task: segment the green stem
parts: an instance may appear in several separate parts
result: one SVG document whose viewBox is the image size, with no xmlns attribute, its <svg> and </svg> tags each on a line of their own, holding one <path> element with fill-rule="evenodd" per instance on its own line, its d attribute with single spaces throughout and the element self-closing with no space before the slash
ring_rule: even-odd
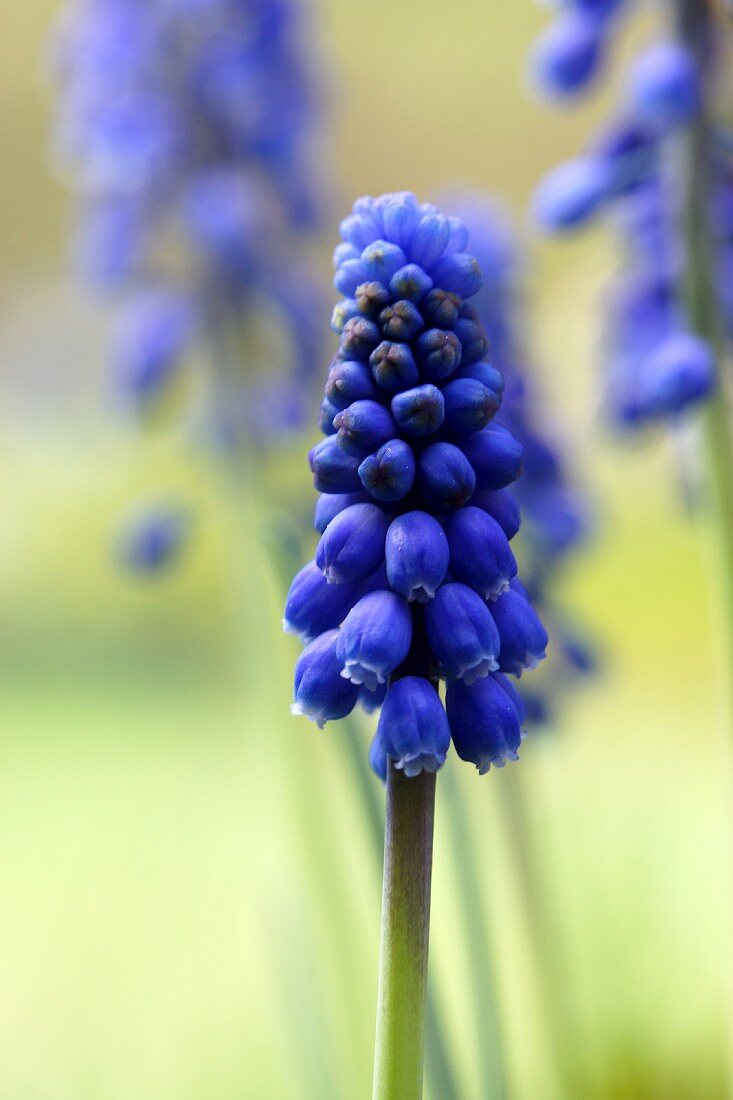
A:
<svg viewBox="0 0 733 1100">
<path fill-rule="evenodd" d="M 392 765 L 388 768 L 381 937 L 374 1075 L 373 1100 L 420 1100 L 422 1094 L 424 1030 L 427 975 L 435 790 L 435 774 L 424 772 L 410 779 Z"/>
</svg>

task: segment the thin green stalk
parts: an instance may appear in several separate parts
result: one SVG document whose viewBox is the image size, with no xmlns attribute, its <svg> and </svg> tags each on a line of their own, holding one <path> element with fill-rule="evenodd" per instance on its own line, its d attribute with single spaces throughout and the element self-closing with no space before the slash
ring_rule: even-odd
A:
<svg viewBox="0 0 733 1100">
<path fill-rule="evenodd" d="M 435 795 L 435 774 L 424 772 L 410 779 L 392 765 L 388 768 L 387 785 L 383 894 L 373 1100 L 419 1100 L 422 1095 L 424 1038 Z"/>
</svg>

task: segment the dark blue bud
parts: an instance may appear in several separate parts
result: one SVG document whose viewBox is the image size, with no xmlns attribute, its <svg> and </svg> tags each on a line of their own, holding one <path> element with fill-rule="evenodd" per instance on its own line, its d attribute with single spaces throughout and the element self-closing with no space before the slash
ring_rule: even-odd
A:
<svg viewBox="0 0 733 1100">
<path fill-rule="evenodd" d="M 561 14 L 537 39 L 533 51 L 531 66 L 535 80 L 540 90 L 549 96 L 572 96 L 587 86 L 597 73 L 602 62 L 605 37 L 602 26 L 596 18 L 579 12 L 570 10 Z"/>
<path fill-rule="evenodd" d="M 637 115 L 644 121 L 661 130 L 680 124 L 695 116 L 700 106 L 700 80 L 695 60 L 688 50 L 679 43 L 669 41 L 659 43 L 647 49 L 635 62 L 631 76 L 631 99 Z"/>
<path fill-rule="evenodd" d="M 488 676 L 470 685 L 457 681 L 449 683 L 446 692 L 446 709 L 454 747 L 460 758 L 476 765 L 480 774 L 485 774 L 491 766 L 502 767 L 508 761 L 517 761 L 521 738 L 520 720 L 515 706 L 507 693 L 494 677 Z"/>
<path fill-rule="evenodd" d="M 340 411 L 346 408 L 354 402 L 375 397 L 377 392 L 369 368 L 365 363 L 354 360 L 338 361 L 331 367 L 325 387 L 326 398 Z"/>
<path fill-rule="evenodd" d="M 331 328 L 339 334 L 341 334 L 347 322 L 353 318 L 359 316 L 361 312 L 355 299 L 351 298 L 346 298 L 339 302 L 334 308 L 331 319 Z"/>
<path fill-rule="evenodd" d="M 358 286 L 368 279 L 366 265 L 360 260 L 348 259 L 339 265 L 335 273 L 333 281 L 335 288 L 342 294 L 348 298 L 353 298 Z"/>
<path fill-rule="evenodd" d="M 360 491 L 362 487 L 358 474 L 359 458 L 347 454 L 339 444 L 336 436 L 330 436 L 317 444 L 309 453 L 309 462 L 314 478 L 314 485 L 317 491 L 324 493 L 347 493 Z"/>
<path fill-rule="evenodd" d="M 444 380 L 452 374 L 460 365 L 462 352 L 460 341 L 454 332 L 440 329 L 434 328 L 422 333 L 417 342 L 417 350 L 418 360 L 423 374 L 428 381 L 438 382 Z"/>
<path fill-rule="evenodd" d="M 527 599 L 515 588 L 511 588 L 500 596 L 492 605 L 492 613 L 501 637 L 501 645 L 499 666 L 501 671 L 519 677 L 523 670 L 535 667 L 546 655 L 548 636 L 537 614 Z"/>
<path fill-rule="evenodd" d="M 415 384 L 419 378 L 419 372 L 410 348 L 407 344 L 382 341 L 369 358 L 372 374 L 378 385 L 389 392 L 393 392 Z"/>
<path fill-rule="evenodd" d="M 358 309 L 364 316 L 374 317 L 385 307 L 390 300 L 390 294 L 381 282 L 374 281 L 361 283 L 356 289 L 355 298 Z"/>
<path fill-rule="evenodd" d="M 479 432 L 474 434 L 463 444 L 462 448 L 476 475 L 476 484 L 479 489 L 502 489 L 516 480 L 521 472 L 523 450 L 522 446 L 508 430 L 493 422 Z"/>
<path fill-rule="evenodd" d="M 480 290 L 483 282 L 481 272 L 477 261 L 472 255 L 465 253 L 456 253 L 449 255 L 445 255 L 435 266 L 432 271 L 432 276 L 436 284 L 446 291 L 454 293 L 463 299 L 471 297 Z"/>
<path fill-rule="evenodd" d="M 354 684 L 363 685 L 373 691 L 391 675 L 407 657 L 412 639 L 412 618 L 405 600 L 391 591 L 381 590 L 364 595 L 348 614 L 341 627 L 337 645 L 337 653 L 342 669 L 342 675 Z"/>
<path fill-rule="evenodd" d="M 191 527 L 191 516 L 187 508 L 174 504 L 159 504 L 154 506 L 149 505 L 135 514 L 126 518 L 117 539 L 116 551 L 119 564 L 127 571 L 138 574 L 156 574 L 173 565 L 179 557 L 186 543 Z"/>
<path fill-rule="evenodd" d="M 480 382 L 500 399 L 504 392 L 505 386 L 502 372 L 496 367 L 484 360 L 473 363 L 469 366 L 463 366 L 456 376 L 460 378 L 471 378 Z"/>
<path fill-rule="evenodd" d="M 412 448 L 404 440 L 393 438 L 381 446 L 376 453 L 365 458 L 359 467 L 359 476 L 366 490 L 376 499 L 383 502 L 391 502 L 403 499 L 411 490 L 415 480 L 416 466 Z"/>
<path fill-rule="evenodd" d="M 548 232 L 557 232 L 569 230 L 582 226 L 594 216 L 608 196 L 610 184 L 609 174 L 605 161 L 595 157 L 583 157 L 560 165 L 545 176 L 534 194 L 534 211 L 536 219 L 541 228 Z"/>
<path fill-rule="evenodd" d="M 319 416 L 319 426 L 324 435 L 331 435 L 336 433 L 336 429 L 333 423 L 334 419 L 341 410 L 331 402 L 328 398 L 324 398 L 321 402 Z"/>
<path fill-rule="evenodd" d="M 420 305 L 421 311 L 426 322 L 432 327 L 437 327 L 443 329 L 453 329 L 459 318 L 461 300 L 458 295 L 443 289 L 435 288 L 425 296 Z"/>
<path fill-rule="evenodd" d="M 347 584 L 364 580 L 377 570 L 384 560 L 384 547 L 388 522 L 383 512 L 377 505 L 370 503 L 353 504 L 336 515 L 326 528 L 319 542 L 315 557 L 316 564 L 323 572 L 330 583 Z"/>
<path fill-rule="evenodd" d="M 386 571 L 390 587 L 410 602 L 414 600 L 424 603 L 433 598 L 446 576 L 449 559 L 448 541 L 441 525 L 434 517 L 422 511 L 412 511 L 397 517 L 390 525 L 386 536 L 385 549 Z"/>
<path fill-rule="evenodd" d="M 470 498 L 476 486 L 476 476 L 471 464 L 463 452 L 450 443 L 435 443 L 425 449 L 420 457 L 418 482 L 423 497 L 429 505 L 443 511 L 451 511 L 464 505 Z"/>
<path fill-rule="evenodd" d="M 472 587 L 485 599 L 494 599 L 508 589 L 510 580 L 517 575 L 517 564 L 503 529 L 488 513 L 477 507 L 469 506 L 459 510 L 446 524 L 446 534 L 450 549 L 450 572 L 452 577 Z"/>
<path fill-rule="evenodd" d="M 461 378 L 450 381 L 442 390 L 445 404 L 445 427 L 448 432 L 457 435 L 465 435 L 482 429 L 489 423 L 500 407 L 501 401 L 497 395 L 477 380 L 468 378 Z"/>
<path fill-rule="evenodd" d="M 425 626 L 430 647 L 443 675 L 450 679 L 461 678 L 469 683 L 499 668 L 500 635 L 487 605 L 475 591 L 464 584 L 451 582 L 441 586 L 425 610 Z"/>
<path fill-rule="evenodd" d="M 456 323 L 454 330 L 461 344 L 462 352 L 461 362 L 464 367 L 468 367 L 480 360 L 486 355 L 489 349 L 489 341 L 480 319 L 476 316 L 467 315 L 465 303 L 463 306 L 462 315 Z"/>
<path fill-rule="evenodd" d="M 405 434 L 416 437 L 433 434 L 443 423 L 445 413 L 443 392 L 434 385 L 426 384 L 395 395 L 391 404 L 392 413 L 397 423 Z"/>
<path fill-rule="evenodd" d="M 431 275 L 433 266 L 443 254 L 451 235 L 451 227 L 447 218 L 437 213 L 430 213 L 422 217 L 413 234 L 409 251 L 411 261 L 419 265 Z"/>
<path fill-rule="evenodd" d="M 349 506 L 356 503 L 369 502 L 369 496 L 364 490 L 360 492 L 338 494 L 323 494 L 319 496 L 315 509 L 314 522 L 314 529 L 322 534 L 333 518 Z"/>
<path fill-rule="evenodd" d="M 416 305 L 407 300 L 400 300 L 386 307 L 379 315 L 379 322 L 386 339 L 398 341 L 409 341 L 419 333 L 424 327 L 423 317 Z"/>
<path fill-rule="evenodd" d="M 453 216 L 449 216 L 450 232 L 449 241 L 445 251 L 452 254 L 465 252 L 469 237 L 468 229 L 460 218 Z"/>
<path fill-rule="evenodd" d="M 388 238 L 406 251 L 409 249 L 413 234 L 420 217 L 414 195 L 403 193 L 395 196 L 384 206 L 383 219 L 385 232 Z"/>
<path fill-rule="evenodd" d="M 387 777 L 388 757 L 381 745 L 378 734 L 375 733 L 370 745 L 369 756 L 369 763 L 372 770 L 377 777 L 385 784 Z"/>
<path fill-rule="evenodd" d="M 680 413 L 709 396 L 715 385 L 715 365 L 712 351 L 708 343 L 693 334 L 680 332 L 668 337 L 649 354 L 642 364 L 642 380 L 644 395 L 644 413 L 651 417 L 670 417 Z"/>
<path fill-rule="evenodd" d="M 350 319 L 345 325 L 340 342 L 340 351 L 345 359 L 356 359 L 367 360 L 373 350 L 381 340 L 381 334 L 376 324 L 364 317 Z"/>
<path fill-rule="evenodd" d="M 283 622 L 284 632 L 296 635 L 308 642 L 326 631 L 339 626 L 358 597 L 358 584 L 329 584 L 324 575 L 315 562 L 309 562 L 294 578 L 288 594 Z"/>
<path fill-rule="evenodd" d="M 410 263 L 398 270 L 393 276 L 389 284 L 389 290 L 395 298 L 404 299 L 420 303 L 433 286 L 433 282 L 429 275 L 417 264 Z"/>
<path fill-rule="evenodd" d="M 292 713 L 306 716 L 322 728 L 327 721 L 336 720 L 346 716 L 353 710 L 358 698 L 358 687 L 341 676 L 341 665 L 336 653 L 336 645 L 339 631 L 335 629 L 323 633 L 306 647 L 296 664 L 294 682 L 294 702 L 291 708 Z"/>
<path fill-rule="evenodd" d="M 444 707 L 434 686 L 421 677 L 407 676 L 390 685 L 380 716 L 377 733 L 382 749 L 409 778 L 424 772 L 436 772 L 444 764 L 450 744 L 450 732 Z"/>
<path fill-rule="evenodd" d="M 339 444 L 349 454 L 363 458 L 366 453 L 370 452 L 397 434 L 397 426 L 389 410 L 375 400 L 360 400 L 353 403 L 346 409 L 338 413 L 334 420 Z"/>
<path fill-rule="evenodd" d="M 497 490 L 477 490 L 471 499 L 471 505 L 484 509 L 501 527 L 509 541 L 516 535 L 520 528 L 521 518 L 519 505 L 514 495 L 510 489 L 505 488 Z"/>
<path fill-rule="evenodd" d="M 406 264 L 407 260 L 404 252 L 398 245 L 382 240 L 376 240 L 369 244 L 362 253 L 362 260 L 367 272 L 367 278 L 388 285 L 393 275 Z"/>
</svg>

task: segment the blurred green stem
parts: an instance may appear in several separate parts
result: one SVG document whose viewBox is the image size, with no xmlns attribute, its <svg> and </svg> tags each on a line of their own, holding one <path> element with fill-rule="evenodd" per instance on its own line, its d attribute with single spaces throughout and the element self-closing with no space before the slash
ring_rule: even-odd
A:
<svg viewBox="0 0 733 1100">
<path fill-rule="evenodd" d="M 388 768 L 381 937 L 374 1075 L 373 1100 L 420 1100 L 422 1093 L 425 1007 L 427 974 L 435 792 L 435 774 L 424 772 L 410 779 L 391 764 Z"/>
</svg>

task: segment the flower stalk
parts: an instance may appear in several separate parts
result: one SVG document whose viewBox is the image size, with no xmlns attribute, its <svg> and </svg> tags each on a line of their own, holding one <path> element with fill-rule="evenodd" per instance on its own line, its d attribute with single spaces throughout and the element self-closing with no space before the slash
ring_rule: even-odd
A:
<svg viewBox="0 0 733 1100">
<path fill-rule="evenodd" d="M 390 763 L 387 776 L 386 815 L 381 935 L 373 1100 L 419 1100 L 422 1094 L 424 1039 L 436 774 L 425 771 L 411 778 Z"/>
</svg>

